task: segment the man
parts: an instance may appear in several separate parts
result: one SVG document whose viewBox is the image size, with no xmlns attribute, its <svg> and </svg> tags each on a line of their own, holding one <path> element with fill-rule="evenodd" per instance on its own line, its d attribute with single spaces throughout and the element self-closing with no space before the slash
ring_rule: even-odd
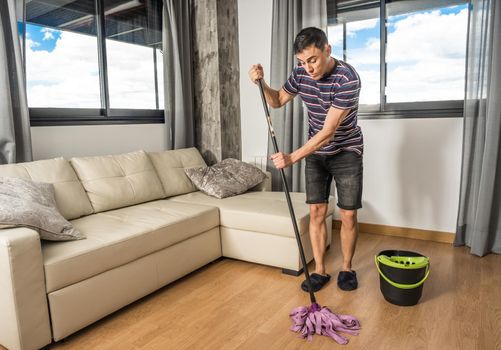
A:
<svg viewBox="0 0 501 350">
<path fill-rule="evenodd" d="M 306 201 L 310 206 L 310 222 L 309 229 L 315 263 L 315 271 L 311 275 L 313 291 L 319 291 L 330 279 L 330 275 L 326 274 L 324 260 L 327 236 L 327 227 L 325 222 L 332 179 L 335 180 L 341 220 L 341 247 L 343 259 L 337 282 L 340 289 L 348 291 L 356 289 L 358 285 L 356 274 L 352 269 L 352 264 L 358 232 L 357 221 L 357 209 L 361 208 L 363 168 L 363 139 L 361 129 L 357 124 L 358 98 L 361 85 L 359 76 L 353 67 L 345 62 L 331 57 L 331 47 L 324 32 L 317 28 L 310 27 L 300 31 L 294 42 L 294 50 L 298 63 L 281 89 L 275 90 L 271 88 L 263 81 L 264 92 L 268 104 L 273 108 L 280 108 L 299 94 L 308 110 L 309 140 L 301 147 L 290 154 L 279 152 L 270 157 L 278 169 L 287 167 L 306 157 Z M 250 79 L 255 83 L 264 77 L 263 67 L 259 64 L 252 66 L 249 72 Z M 310 291 L 305 280 L 301 286 L 303 290 Z"/>
</svg>

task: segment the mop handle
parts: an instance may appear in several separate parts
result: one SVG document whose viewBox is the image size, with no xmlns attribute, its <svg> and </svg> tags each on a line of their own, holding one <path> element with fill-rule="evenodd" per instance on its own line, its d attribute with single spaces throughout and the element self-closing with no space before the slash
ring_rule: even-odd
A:
<svg viewBox="0 0 501 350">
<path fill-rule="evenodd" d="M 307 282 L 310 286 L 309 291 L 311 303 L 316 303 L 316 299 L 311 287 L 312 286 L 308 270 L 303 247 L 301 241 L 301 240 L 291 199 L 285 175 L 283 168 L 280 169 L 280 173 L 284 187 L 287 202 L 298 247 L 303 267 L 304 272 Z M 265 112 L 268 126 L 268 130 L 274 147 L 275 153 L 278 153 L 279 151 L 274 130 L 273 128 L 269 110 L 265 97 L 264 90 L 262 84 L 262 79 L 258 79 L 258 83 Z"/>
</svg>

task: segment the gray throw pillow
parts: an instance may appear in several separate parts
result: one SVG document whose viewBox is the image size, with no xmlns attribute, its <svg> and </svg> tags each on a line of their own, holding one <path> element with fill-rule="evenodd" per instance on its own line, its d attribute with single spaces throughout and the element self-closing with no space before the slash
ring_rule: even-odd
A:
<svg viewBox="0 0 501 350">
<path fill-rule="evenodd" d="M 211 196 L 218 198 L 223 198 L 236 195 L 244 192 L 260 183 L 266 178 L 266 174 L 254 166 L 236 159 L 228 158 L 212 166 L 206 167 L 195 167 L 185 169 L 185 173 L 199 190 Z"/>
<path fill-rule="evenodd" d="M 41 238 L 46 240 L 57 241 L 76 240 L 86 238 L 77 229 L 60 214 L 56 206 L 54 187 L 52 184 L 37 182 L 18 178 L 4 177 L 0 177 L 0 227 L 11 227 L 24 226 L 37 229 Z"/>
</svg>

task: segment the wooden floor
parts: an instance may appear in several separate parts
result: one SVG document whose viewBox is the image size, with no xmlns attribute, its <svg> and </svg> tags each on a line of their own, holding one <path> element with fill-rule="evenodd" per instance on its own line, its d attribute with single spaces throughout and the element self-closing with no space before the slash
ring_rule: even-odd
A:
<svg viewBox="0 0 501 350">
<path fill-rule="evenodd" d="M 359 336 L 348 336 L 351 342 L 344 347 L 325 337 L 315 336 L 311 343 L 297 337 L 289 328 L 288 312 L 295 307 L 309 304 L 308 295 L 299 289 L 302 278 L 283 275 L 279 269 L 228 259 L 221 259 L 86 328 L 63 341 L 52 345 L 52 349 L 294 349 L 392 349 L 396 350 L 415 349 L 463 349 L 474 350 L 501 349 L 501 255 L 492 254 L 483 258 L 470 255 L 468 248 L 454 248 L 448 244 L 369 234 L 360 234 L 354 266 L 359 278 L 359 288 L 352 292 L 343 292 L 337 288 L 335 281 L 340 260 L 338 236 L 336 232 L 334 241 L 327 257 L 329 271 L 334 278 L 329 285 L 316 295 L 319 303 L 338 313 L 353 314 L 361 321 L 362 330 Z M 390 304 L 384 300 L 380 291 L 378 274 L 374 264 L 374 255 L 385 249 L 400 249 L 416 251 L 431 258 L 431 274 L 424 286 L 423 295 L 418 305 L 411 307 L 401 307 Z"/>
</svg>

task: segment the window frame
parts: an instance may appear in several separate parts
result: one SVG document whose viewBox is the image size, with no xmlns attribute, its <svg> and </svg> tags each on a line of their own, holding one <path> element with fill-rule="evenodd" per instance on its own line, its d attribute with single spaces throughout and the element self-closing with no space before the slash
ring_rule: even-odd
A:
<svg viewBox="0 0 501 350">
<path fill-rule="evenodd" d="M 380 36 L 380 91 L 379 89 L 380 100 L 379 104 L 363 105 L 359 105 L 359 111 L 358 115 L 360 119 L 394 119 L 417 118 L 463 118 L 464 100 L 451 100 L 429 101 L 407 102 L 394 102 L 390 103 L 386 102 L 387 65 L 386 60 L 387 38 L 387 17 L 386 4 L 394 1 L 388 0 L 347 1 L 338 5 L 336 0 L 327 0 L 327 25 L 343 24 L 343 60 L 346 60 L 346 22 L 337 23 L 337 15 L 340 13 L 353 11 L 379 8 Z M 430 2 L 442 3 L 444 1 L 438 0 L 428 0 L 429 4 Z M 457 0 L 456 3 L 465 3 L 465 1 Z M 466 59 L 465 61 L 465 78 L 466 76 Z M 468 15 L 468 27 L 469 25 L 469 13 Z M 405 2 L 405 0 L 396 0 L 399 1 Z"/>
<path fill-rule="evenodd" d="M 47 107 L 29 107 L 30 123 L 31 126 L 56 126 L 79 125 L 99 125 L 122 124 L 165 124 L 164 109 L 124 109 L 110 108 L 107 58 L 106 52 L 104 0 L 95 0 L 96 15 L 94 15 L 96 20 L 96 30 L 98 57 L 99 77 L 101 108 L 69 108 Z M 153 48 L 153 59 L 155 78 L 155 99 L 157 107 L 159 107 L 156 48 Z M 26 19 L 24 19 L 23 26 L 23 52 L 25 52 L 26 46 Z M 26 71 L 26 55 L 23 55 L 25 73 Z"/>
</svg>

